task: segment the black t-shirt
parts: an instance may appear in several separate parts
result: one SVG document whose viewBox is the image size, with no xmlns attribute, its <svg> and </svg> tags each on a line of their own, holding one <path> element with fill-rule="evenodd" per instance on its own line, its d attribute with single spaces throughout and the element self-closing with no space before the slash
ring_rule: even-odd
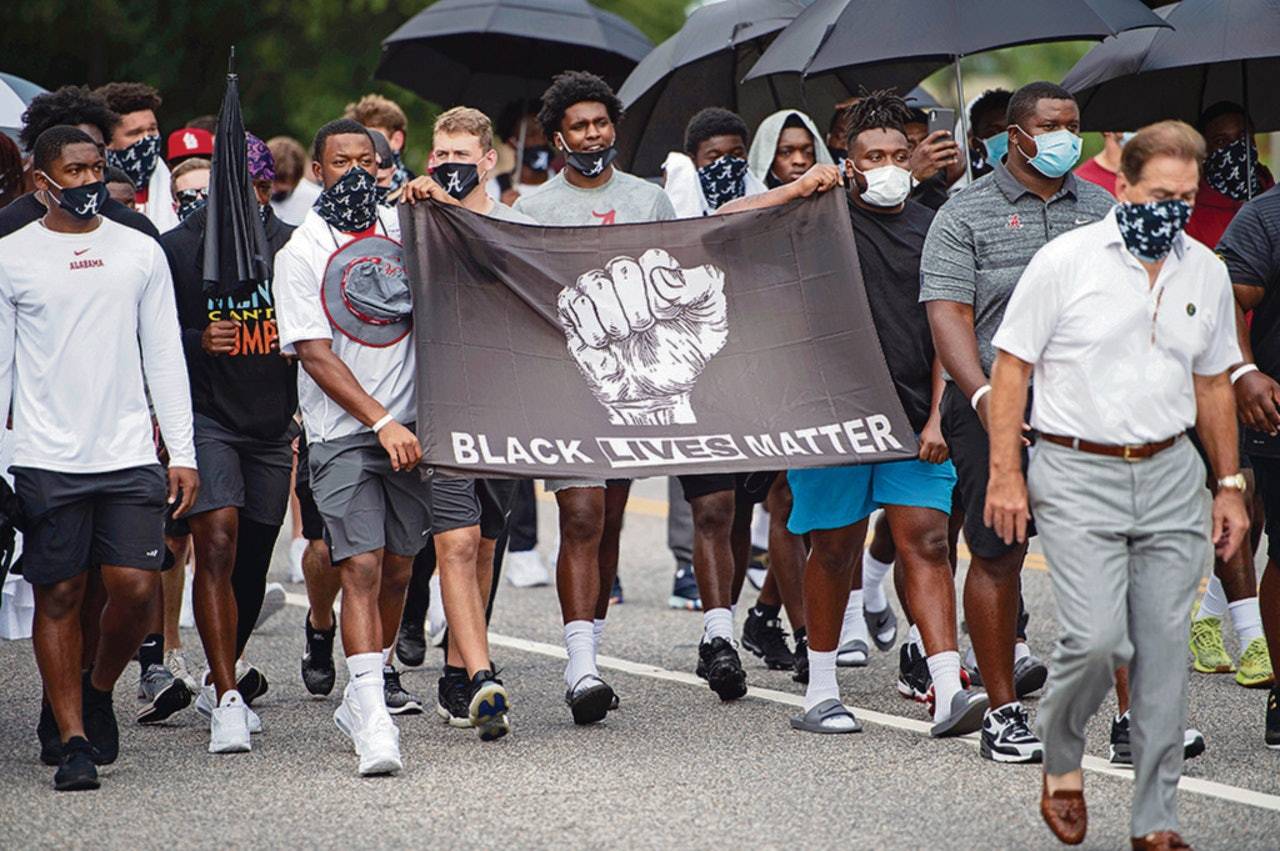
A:
<svg viewBox="0 0 1280 851">
<path fill-rule="evenodd" d="M 946 181 L 946 171 L 939 171 L 929 178 L 917 184 L 910 196 L 912 200 L 935 212 L 949 199 L 949 186 Z"/>
<path fill-rule="evenodd" d="M 272 283 L 237 297 L 211 298 L 205 294 L 202 276 L 205 221 L 208 208 L 195 211 L 183 223 L 159 238 L 171 268 L 195 412 L 209 417 L 231 430 L 250 437 L 268 440 L 280 439 L 288 430 L 297 407 L 296 364 L 279 355 Z M 212 320 L 231 319 L 241 323 L 237 350 L 233 354 L 212 356 L 202 350 L 201 335 Z M 294 229 L 269 212 L 264 226 L 273 256 L 287 243 Z"/>
<path fill-rule="evenodd" d="M 36 198 L 35 193 L 29 193 L 0 210 L 0 238 L 11 234 L 44 216 L 47 210 L 43 203 Z M 112 199 L 107 199 L 101 210 L 101 216 L 158 239 L 160 235 L 153 223 L 145 216 Z"/>
<path fill-rule="evenodd" d="M 1261 371 L 1274 378 L 1280 378 L 1280 185 L 1271 189 L 1244 205 L 1234 217 L 1215 249 L 1226 262 L 1232 284 L 1262 287 L 1266 292 L 1254 312 L 1250 330 L 1250 339 L 1256 363 Z"/>
<path fill-rule="evenodd" d="M 849 205 L 859 260 L 874 323 L 887 364 L 900 400 L 914 430 L 921 431 L 929 417 L 932 399 L 932 366 L 934 351 L 925 305 L 919 303 L 921 254 L 934 212 L 909 199 L 901 212 L 889 214 L 867 212 L 851 201 Z"/>
</svg>

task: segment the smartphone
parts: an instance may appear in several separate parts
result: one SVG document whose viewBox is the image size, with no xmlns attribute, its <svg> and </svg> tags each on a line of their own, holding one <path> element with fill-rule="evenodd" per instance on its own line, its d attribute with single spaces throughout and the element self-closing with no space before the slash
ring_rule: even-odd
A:
<svg viewBox="0 0 1280 851">
<path fill-rule="evenodd" d="M 949 134 L 954 133 L 955 123 L 956 119 L 955 114 L 955 110 L 944 108 L 935 108 L 927 111 L 928 123 L 928 134 L 931 135 L 937 131 L 945 131 Z"/>
</svg>

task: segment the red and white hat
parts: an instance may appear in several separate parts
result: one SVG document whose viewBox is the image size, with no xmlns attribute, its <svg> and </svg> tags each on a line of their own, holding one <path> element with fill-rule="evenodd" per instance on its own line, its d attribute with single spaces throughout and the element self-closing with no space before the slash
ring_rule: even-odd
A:
<svg viewBox="0 0 1280 851">
<path fill-rule="evenodd" d="M 208 157 L 212 155 L 214 146 L 214 136 L 209 132 L 199 128 L 181 128 L 168 135 L 166 160 L 171 161 L 196 156 Z"/>
</svg>

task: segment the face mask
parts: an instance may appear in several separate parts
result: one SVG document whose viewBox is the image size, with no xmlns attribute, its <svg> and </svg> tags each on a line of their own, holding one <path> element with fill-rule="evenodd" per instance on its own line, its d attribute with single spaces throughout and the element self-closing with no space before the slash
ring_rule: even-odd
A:
<svg viewBox="0 0 1280 851">
<path fill-rule="evenodd" d="M 552 155 L 552 149 L 544 144 L 539 146 L 529 146 L 524 148 L 522 158 L 523 165 L 531 170 L 539 172 L 549 172 Z"/>
<path fill-rule="evenodd" d="M 122 150 L 106 149 L 106 160 L 109 165 L 120 168 L 128 174 L 136 187 L 146 187 L 156 167 L 159 155 L 160 139 L 158 135 L 143 137 Z"/>
<path fill-rule="evenodd" d="M 394 201 L 388 201 L 389 194 L 395 189 L 392 185 L 378 185 L 374 188 L 378 206 L 389 207 L 394 206 Z"/>
<path fill-rule="evenodd" d="M 1261 168 L 1256 147 L 1249 143 L 1245 136 L 1238 140 L 1209 154 L 1205 161 L 1204 172 L 1207 182 L 1216 190 L 1232 200 L 1243 201 L 1262 192 L 1261 175 Z M 1249 160 L 1252 160 L 1252 193 L 1250 193 L 1249 168 Z"/>
<path fill-rule="evenodd" d="M 479 183 L 478 169 L 476 163 L 446 163 L 435 166 L 431 173 L 433 180 L 443 188 L 449 195 L 458 200 L 465 198 Z"/>
<path fill-rule="evenodd" d="M 1060 130 L 1033 136 L 1018 128 L 1018 131 L 1031 138 L 1036 145 L 1036 155 L 1027 159 L 1029 165 L 1046 177 L 1053 179 L 1063 177 L 1075 166 L 1079 159 L 1082 143 L 1081 137 L 1067 130 Z"/>
<path fill-rule="evenodd" d="M 341 179 L 322 192 L 315 202 L 314 208 L 321 218 L 336 229 L 347 232 L 356 232 L 368 229 L 376 221 L 378 199 L 375 177 L 361 167 L 352 167 Z"/>
<path fill-rule="evenodd" d="M 745 194 L 745 177 L 748 165 L 747 160 L 727 154 L 697 170 L 703 194 L 709 206 L 714 210 L 726 203 L 741 197 Z"/>
<path fill-rule="evenodd" d="M 889 208 L 897 207 L 905 201 L 911 191 L 912 177 L 910 171 L 894 165 L 888 165 L 864 172 L 854 167 L 854 171 L 866 178 L 867 188 L 861 191 L 860 196 L 863 201 L 873 206 Z"/>
<path fill-rule="evenodd" d="M 1139 204 L 1121 203 L 1116 207 L 1116 220 L 1127 249 L 1138 259 L 1150 263 L 1161 261 L 1170 253 L 1173 242 L 1185 227 L 1191 215 L 1192 206 L 1181 200 L 1166 200 Z"/>
<path fill-rule="evenodd" d="M 993 167 L 1004 159 L 1008 150 L 1008 134 L 1007 129 L 981 140 L 986 153 L 986 165 Z"/>
<path fill-rule="evenodd" d="M 1136 134 L 1136 132 L 1125 132 L 1121 134 L 1121 138 L 1120 142 L 1122 149 Z"/>
<path fill-rule="evenodd" d="M 179 191 L 176 195 L 178 203 L 177 214 L 180 221 L 184 221 L 193 213 L 207 204 L 207 190 L 193 188 Z"/>
<path fill-rule="evenodd" d="M 595 152 L 576 152 L 570 150 L 562 135 L 560 141 L 566 153 L 566 162 L 583 176 L 588 178 L 600 176 L 614 161 L 618 154 L 616 145 Z"/>
<path fill-rule="evenodd" d="M 56 187 L 61 194 L 56 198 L 60 207 L 78 219 L 89 220 L 96 216 L 109 197 L 109 192 L 105 181 L 98 181 L 81 186 L 64 188 L 59 185 L 46 174 L 41 172 L 52 186 Z"/>
</svg>

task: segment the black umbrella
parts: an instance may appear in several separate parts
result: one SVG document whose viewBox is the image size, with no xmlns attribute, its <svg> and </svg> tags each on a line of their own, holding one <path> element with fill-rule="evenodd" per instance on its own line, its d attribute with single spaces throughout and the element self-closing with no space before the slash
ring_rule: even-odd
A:
<svg viewBox="0 0 1280 851">
<path fill-rule="evenodd" d="M 896 0 L 817 0 L 780 34 L 750 72 L 747 79 L 790 73 L 811 77 L 840 70 L 855 70 L 871 84 L 909 87 L 948 64 L 955 64 L 958 103 L 965 104 L 959 61 L 964 56 L 995 49 L 1042 42 L 1104 38 L 1134 28 L 1168 26 L 1139 0 Z M 967 136 L 967 117 L 961 108 L 962 125 Z"/>
<path fill-rule="evenodd" d="M 247 145 L 238 92 L 238 77 L 234 72 L 234 51 L 233 47 L 227 75 L 227 86 L 220 112 L 214 142 L 204 241 L 203 276 L 205 293 L 213 297 L 226 297 L 268 280 L 272 273 L 271 253 L 248 169 Z"/>
<path fill-rule="evenodd" d="M 1122 34 L 1095 47 L 1064 77 L 1063 86 L 1076 95 L 1081 107 L 1083 125 L 1090 130 L 1132 130 L 1158 120 L 1176 118 L 1194 124 L 1206 108 L 1224 100 L 1243 105 L 1256 130 L 1266 132 L 1280 130 L 1280 99 L 1274 90 L 1280 78 L 1280 2 L 1273 0 L 1186 0 L 1158 11 L 1174 29 L 1148 30 Z"/>
<path fill-rule="evenodd" d="M 440 0 L 414 16 L 384 40 L 381 59 L 374 77 L 401 85 L 422 97 L 446 107 L 462 104 L 478 108 L 492 116 L 508 103 L 521 100 L 537 101 L 554 76 L 564 70 L 587 70 L 599 74 L 616 87 L 652 48 L 652 42 L 623 17 L 598 9 L 585 0 Z"/>
</svg>

